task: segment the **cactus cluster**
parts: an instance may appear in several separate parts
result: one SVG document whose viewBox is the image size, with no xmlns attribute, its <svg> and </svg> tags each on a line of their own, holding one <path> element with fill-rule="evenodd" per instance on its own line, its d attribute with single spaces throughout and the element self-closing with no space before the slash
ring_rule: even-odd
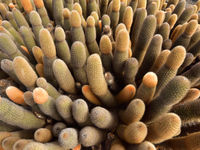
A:
<svg viewBox="0 0 200 150">
<path fill-rule="evenodd" d="M 195 150 L 200 149 L 200 97 L 200 0 L 192 4 L 188 4 L 185 0 L 0 0 L 0 126 L 0 150 L 79 150 L 83 149 L 100 150 L 160 150 L 164 149 L 181 150 Z"/>
</svg>

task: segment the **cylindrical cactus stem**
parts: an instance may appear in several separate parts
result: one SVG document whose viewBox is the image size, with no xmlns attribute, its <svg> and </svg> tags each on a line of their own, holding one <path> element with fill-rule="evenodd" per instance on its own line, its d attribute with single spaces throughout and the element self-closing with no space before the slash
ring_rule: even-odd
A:
<svg viewBox="0 0 200 150">
<path fill-rule="evenodd" d="M 90 53 L 91 54 L 95 53 L 100 54 L 99 48 L 98 44 L 96 40 L 96 34 L 95 21 L 93 17 L 91 16 L 90 15 L 87 19 L 87 24 L 85 33 L 86 41 L 87 46 Z"/>
<path fill-rule="evenodd" d="M 77 2 L 76 1 L 73 5 L 73 10 L 76 10 L 79 14 L 81 18 L 81 24 L 84 29 L 86 28 L 87 23 L 86 23 L 85 19 L 82 14 L 82 10 L 81 5 Z"/>
<path fill-rule="evenodd" d="M 124 29 L 127 30 L 126 27 L 127 26 L 123 23 L 119 23 L 121 24 L 118 24 L 115 30 L 115 36 L 114 34 L 115 37 L 115 41 L 117 37 L 119 32 L 120 31 Z"/>
<path fill-rule="evenodd" d="M 190 80 L 191 84 L 192 87 L 196 85 L 195 84 L 199 81 L 200 77 L 200 62 L 198 63 L 196 63 L 196 64 L 192 66 L 193 67 L 189 69 L 189 70 L 182 74 L 182 75 L 186 77 Z"/>
<path fill-rule="evenodd" d="M 54 42 L 50 33 L 47 29 L 41 29 L 39 35 L 40 45 L 42 50 L 44 54 L 47 58 L 52 58 L 56 57 L 56 50 Z"/>
<path fill-rule="evenodd" d="M 132 51 L 133 51 L 136 45 L 140 32 L 140 31 L 142 27 L 142 25 L 147 15 L 147 13 L 146 9 L 142 8 L 138 8 L 137 10 L 136 8 L 136 11 L 134 15 L 133 25 L 132 26 L 132 30 L 130 36 L 131 34 L 131 39 Z"/>
<path fill-rule="evenodd" d="M 157 10 L 157 3 L 155 2 L 151 2 L 151 3 L 147 5 L 147 14 L 150 15 L 155 15 Z"/>
<path fill-rule="evenodd" d="M 134 84 L 135 86 L 135 78 L 138 71 L 138 67 L 139 68 L 137 59 L 133 58 L 129 58 L 125 61 L 124 66 L 124 83 L 127 84 Z"/>
<path fill-rule="evenodd" d="M 173 14 L 176 14 L 178 18 L 180 17 L 184 10 L 186 3 L 186 1 L 184 0 L 180 0 L 179 3 L 178 3 L 173 11 Z"/>
<path fill-rule="evenodd" d="M 71 12 L 70 22 L 71 28 L 71 32 L 70 30 L 72 39 L 73 42 L 78 41 L 80 41 L 85 44 L 85 42 L 86 42 L 84 33 L 83 29 L 81 25 L 81 18 L 78 12 L 79 11 L 73 10 Z"/>
<path fill-rule="evenodd" d="M 106 14 L 108 8 L 109 0 L 103 0 L 105 1 L 101 1 L 101 8 L 100 9 L 102 17 L 105 13 Z"/>
<path fill-rule="evenodd" d="M 103 35 L 100 40 L 100 44 L 99 45 L 101 54 L 101 58 L 103 66 L 106 72 L 107 71 L 112 70 L 112 61 L 113 57 L 112 50 L 112 44 L 110 39 L 109 36 L 105 35 Z"/>
<path fill-rule="evenodd" d="M 39 37 L 40 45 L 44 55 L 43 59 L 44 67 L 44 75 L 47 80 L 52 81 L 50 82 L 54 84 L 56 83 L 55 78 L 53 72 L 52 66 L 53 62 L 56 58 L 56 50 L 54 42 L 50 33 L 48 30 L 43 28 L 43 29 L 40 30 Z"/>
<path fill-rule="evenodd" d="M 64 23 L 63 28 L 66 32 L 66 30 L 69 31 L 71 27 L 70 22 L 70 10 L 68 8 L 64 8 L 63 11 Z"/>
<path fill-rule="evenodd" d="M 185 102 L 182 104 L 180 104 L 176 106 L 173 107 L 171 111 L 175 113 L 180 116 L 181 120 L 182 120 L 183 124 L 186 123 L 195 122 L 193 121 L 198 121 L 200 116 L 200 114 L 198 110 L 198 109 L 200 105 L 200 101 L 199 99 L 197 100 Z"/>
<path fill-rule="evenodd" d="M 140 80 L 144 75 L 144 74 L 148 72 L 158 57 L 161 51 L 162 47 L 163 39 L 161 35 L 157 34 L 152 38 L 152 39 L 150 44 L 145 55 L 144 60 L 141 65 L 137 74 L 138 80 Z"/>
<path fill-rule="evenodd" d="M 135 57 L 138 61 L 141 66 L 141 62 L 142 63 L 148 47 L 150 43 L 156 29 L 156 20 L 155 16 L 151 15 L 150 15 L 146 17 L 142 26 L 137 42 L 135 46 L 135 48 L 133 52 L 133 57 Z"/>
<path fill-rule="evenodd" d="M 63 0 L 52 0 L 53 11 L 53 15 L 55 22 L 56 25 L 58 25 L 62 26 L 64 24 L 63 9 L 64 7 Z"/>
<path fill-rule="evenodd" d="M 196 31 L 198 23 L 196 20 L 193 20 L 189 22 L 186 27 L 185 31 L 174 41 L 173 46 L 174 47 L 178 45 L 181 45 L 185 47 L 186 48 L 188 47 L 190 40 L 195 31 Z"/>
<path fill-rule="evenodd" d="M 99 55 L 97 54 L 93 54 L 89 56 L 87 60 L 87 64 L 86 68 L 87 76 L 90 87 L 92 91 L 102 102 L 103 103 L 108 106 L 111 107 L 116 105 L 116 101 L 115 101 L 114 97 L 109 90 L 105 79 L 104 77 L 102 63 Z"/>
<path fill-rule="evenodd" d="M 182 76 L 176 76 L 167 84 L 161 92 L 159 96 L 151 101 L 147 107 L 144 115 L 143 120 L 148 123 L 151 122 L 152 122 L 158 118 L 165 113 L 169 111 L 174 104 L 176 104 L 182 100 L 182 98 L 184 98 L 190 88 L 190 82 L 186 77 Z"/>
<path fill-rule="evenodd" d="M 26 26 L 27 28 L 31 28 L 30 27 L 24 16 L 17 8 L 13 8 L 12 11 L 14 18 L 19 28 L 22 26 Z"/>
<path fill-rule="evenodd" d="M 73 103 L 71 99 L 67 96 L 62 95 L 57 98 L 55 104 L 56 102 L 56 108 L 61 117 L 66 121 L 64 122 L 70 123 L 68 124 L 73 123 L 72 112 L 72 103 Z"/>
<path fill-rule="evenodd" d="M 180 103 L 183 103 L 193 101 L 198 99 L 200 95 L 200 90 L 196 88 L 191 88 L 188 92 L 186 96 L 182 99 Z"/>
<path fill-rule="evenodd" d="M 194 44 L 187 50 L 188 52 L 193 54 L 195 58 L 200 55 L 200 41 L 199 41 Z"/>
<path fill-rule="evenodd" d="M 0 131 L 3 132 L 10 132 L 19 130 L 19 128 L 11 125 L 9 125 L 4 122 L 0 120 Z"/>
<path fill-rule="evenodd" d="M 142 122 L 136 121 L 138 122 L 134 122 L 128 125 L 120 124 L 117 129 L 117 133 L 121 139 L 122 139 L 128 143 L 131 144 L 137 144 L 141 143 L 144 140 L 147 135 L 147 129 L 146 125 Z"/>
<path fill-rule="evenodd" d="M 36 81 L 38 77 L 36 73 L 32 68 L 30 65 L 23 57 L 19 56 L 17 57 L 15 57 L 13 61 L 13 68 L 16 75 L 20 81 L 22 83 L 29 89 L 31 90 L 32 89 L 35 87 Z"/>
<path fill-rule="evenodd" d="M 128 150 L 134 150 L 132 149 L 137 150 L 156 150 L 156 148 L 152 143 L 148 141 L 145 141 L 141 143 L 136 145 L 129 145 L 127 149 Z"/>
<path fill-rule="evenodd" d="M 67 128 L 63 129 L 59 135 L 58 140 L 59 144 L 65 149 L 72 149 L 78 145 L 78 131 L 74 128 Z"/>
<path fill-rule="evenodd" d="M 158 78 L 158 82 L 155 95 L 159 95 L 160 91 L 164 88 L 171 79 L 174 78 L 178 70 L 178 69 L 182 64 L 183 63 L 186 56 L 186 51 L 184 47 L 180 46 L 177 46 L 171 50 L 171 52 L 168 57 L 165 64 L 158 70 L 156 74 L 157 74 Z"/>
<path fill-rule="evenodd" d="M 132 100 L 135 95 L 136 91 L 136 89 L 134 85 L 130 84 L 126 85 L 115 97 L 115 98 L 119 104 L 122 104 L 127 103 Z"/>
<path fill-rule="evenodd" d="M 119 14 L 120 8 L 120 4 L 121 6 L 120 0 L 113 0 L 110 17 L 111 21 L 111 26 L 113 29 L 114 31 L 119 21 L 120 13 Z"/>
<path fill-rule="evenodd" d="M 34 3 L 37 9 L 37 13 L 38 12 L 40 16 L 42 21 L 42 25 L 45 27 L 47 27 L 50 22 L 50 21 L 46 8 L 45 8 L 43 0 L 34 0 Z"/>
<path fill-rule="evenodd" d="M 177 15 L 176 14 L 172 14 L 169 18 L 168 21 L 167 21 L 170 27 L 170 29 L 174 29 L 173 28 L 177 20 Z"/>
<path fill-rule="evenodd" d="M 12 150 L 23 150 L 28 143 L 32 142 L 32 140 L 24 139 L 19 139 L 19 140 L 15 142 L 12 148 L 14 149 Z"/>
<path fill-rule="evenodd" d="M 2 21 L 1 25 L 9 31 L 15 39 L 17 43 L 17 44 L 22 45 L 24 45 L 24 43 L 23 39 L 20 34 L 18 31 L 17 33 L 17 31 L 9 21 L 3 20 L 5 21 Z"/>
<path fill-rule="evenodd" d="M 138 6 L 136 7 L 141 8 L 145 8 L 146 10 L 147 2 L 146 0 L 139 0 L 138 2 Z"/>
<path fill-rule="evenodd" d="M 21 83 L 15 73 L 13 68 L 13 64 L 11 60 L 7 59 L 3 59 L 2 61 L 1 59 L 1 69 L 10 76 L 13 80 L 19 84 L 21 84 Z"/>
<path fill-rule="evenodd" d="M 32 4 L 32 1 L 30 0 L 20 0 L 20 1 L 22 5 L 22 6 L 27 14 L 29 14 L 33 9 L 34 11 L 34 8 Z"/>
<path fill-rule="evenodd" d="M 36 46 L 35 45 L 32 49 L 32 53 L 34 57 L 38 64 L 43 64 L 43 57 L 44 55 L 40 47 Z"/>
<path fill-rule="evenodd" d="M 2 51 L 3 52 L 8 55 L 9 58 L 13 60 L 16 56 L 21 56 L 25 58 L 26 58 L 20 51 L 17 47 L 14 42 L 9 36 L 10 35 L 8 35 L 4 33 L 0 33 L 0 48 Z"/>
<path fill-rule="evenodd" d="M 165 17 L 165 12 L 161 10 L 157 11 L 157 13 L 155 15 L 155 16 L 157 20 L 157 32 L 159 28 L 160 28 L 164 21 Z"/>
<path fill-rule="evenodd" d="M 33 36 L 33 34 L 31 30 L 25 26 L 21 26 L 19 31 L 21 34 L 23 38 L 25 44 L 28 49 L 29 52 L 32 56 L 32 49 L 35 45 L 36 47 L 36 43 L 35 40 Z"/>
<path fill-rule="evenodd" d="M 73 103 L 71 107 L 72 111 L 72 115 L 74 119 L 79 125 L 83 125 L 88 123 L 89 119 L 89 109 L 87 103 L 82 99 L 78 99 L 74 101 L 73 102 Z"/>
<path fill-rule="evenodd" d="M 64 7 L 70 9 L 68 10 L 72 11 L 73 7 L 74 0 L 64 0 Z"/>
<path fill-rule="evenodd" d="M 72 43 L 76 41 L 80 41 L 81 42 L 85 45 L 87 57 L 89 54 L 88 50 L 86 46 L 86 42 L 85 35 L 83 29 L 81 25 L 81 17 L 77 11 L 76 10 L 72 10 L 71 12 L 70 21 L 71 28 L 70 30 L 70 34 Z"/>
<path fill-rule="evenodd" d="M 67 127 L 66 124 L 65 124 L 61 122 L 57 122 L 57 123 L 53 125 L 52 132 L 54 136 L 54 137 L 58 137 L 61 131 Z"/>
<path fill-rule="evenodd" d="M 31 112 L 16 104 L 12 102 L 5 98 L 1 98 L 0 103 L 1 104 L 0 111 L 1 120 L 4 122 L 9 124 L 15 126 L 25 129 L 34 129 L 42 127 L 45 123 L 44 120 L 39 119 Z"/>
<path fill-rule="evenodd" d="M 99 17 L 100 15 L 100 10 L 98 5 L 96 1 L 97 0 L 89 0 L 88 3 L 87 8 L 87 12 L 88 16 L 91 15 L 91 14 L 94 10 L 98 15 Z"/>
<path fill-rule="evenodd" d="M 49 142 L 52 138 L 52 134 L 50 130 L 46 128 L 40 128 L 36 130 L 34 134 L 34 137 L 35 141 L 43 143 L 45 143 Z"/>
<path fill-rule="evenodd" d="M 25 105 L 24 96 L 24 92 L 17 88 L 17 87 L 14 86 L 10 86 L 6 88 L 6 93 L 9 99 L 14 102 L 18 104 Z"/>
<path fill-rule="evenodd" d="M 36 104 L 37 102 L 37 104 L 39 108 L 45 115 L 49 116 L 54 119 L 57 120 L 61 120 L 61 118 L 58 113 L 56 109 L 55 99 L 49 96 L 48 95 L 44 89 L 40 88 L 35 88 L 33 92 L 33 97 Z"/>
<path fill-rule="evenodd" d="M 198 149 L 200 145 L 199 146 L 199 142 L 200 132 L 194 132 L 196 133 L 189 134 L 189 135 L 176 138 L 171 139 L 165 142 L 164 145 L 168 148 L 172 148 L 174 150 L 181 150 L 179 149 L 183 150 L 196 149 Z"/>
<path fill-rule="evenodd" d="M 73 43 L 71 47 L 71 64 L 75 79 L 76 79 L 76 81 L 80 82 L 82 85 L 87 84 L 88 80 L 87 82 L 87 77 L 85 69 L 86 59 L 87 59 L 85 46 L 84 45 L 82 42 L 77 41 Z"/>
<path fill-rule="evenodd" d="M 142 82 L 138 88 L 137 90 L 136 97 L 137 98 L 139 98 L 143 100 L 145 104 L 151 103 L 150 102 L 152 99 L 155 93 L 157 84 L 158 82 L 157 76 L 156 74 L 152 72 L 149 72 L 145 74 L 143 78 Z"/>
<path fill-rule="evenodd" d="M 94 146 L 100 144 L 104 139 L 104 132 L 100 130 L 97 128 L 91 126 L 87 126 L 83 128 L 82 128 L 79 133 L 79 139 L 81 144 L 86 147 Z"/>
<path fill-rule="evenodd" d="M 104 108 L 99 106 L 95 107 L 91 110 L 90 117 L 91 122 L 97 127 L 103 129 L 111 129 L 115 128 L 118 122 L 117 117 L 116 119 L 116 114 L 115 114 Z"/>
<path fill-rule="evenodd" d="M 101 19 L 102 27 L 102 31 L 103 29 L 106 25 L 110 26 L 111 22 L 110 17 L 106 14 L 104 14 Z"/>
<path fill-rule="evenodd" d="M 130 32 L 133 20 L 133 14 L 134 16 L 132 8 L 129 6 L 127 7 L 126 7 L 123 17 L 123 22 L 126 26 L 126 28 L 130 34 Z"/>
<path fill-rule="evenodd" d="M 45 144 L 37 142 L 31 142 L 29 143 L 25 146 L 23 150 L 48 150 L 46 146 L 45 145 Z"/>
<path fill-rule="evenodd" d="M 3 5 L 5 4 L 1 2 L 0 5 L 0 11 L 1 15 L 4 20 L 6 19 L 6 15 L 8 11 L 8 8 L 7 10 L 6 5 Z"/>
<path fill-rule="evenodd" d="M 148 125 L 148 133 L 146 139 L 148 141 L 152 143 L 157 144 L 169 139 L 171 139 L 174 135 L 175 137 L 178 131 L 179 133 L 179 131 L 181 127 L 181 120 L 179 116 L 173 113 L 167 113 L 161 117 L 153 122 L 149 124 Z M 158 128 L 159 130 L 159 131 L 157 130 Z"/>
<path fill-rule="evenodd" d="M 163 40 L 169 39 L 170 31 L 170 27 L 168 23 L 166 22 L 164 23 L 159 27 L 158 32 L 163 38 Z"/>
<path fill-rule="evenodd" d="M 178 74 L 179 74 L 184 71 L 184 69 L 190 65 L 191 65 L 195 58 L 192 53 L 187 53 L 185 59 L 183 63 L 179 68 L 178 70 Z"/>
<path fill-rule="evenodd" d="M 60 27 L 56 27 L 55 30 L 55 40 L 56 50 L 58 57 L 62 59 L 69 67 L 70 65 L 71 57 L 70 50 L 68 44 L 65 39 L 66 37 L 65 38 L 65 33 L 63 29 Z"/>
<path fill-rule="evenodd" d="M 190 40 L 190 42 L 187 48 L 188 50 L 195 44 L 200 40 L 200 31 L 196 31 L 192 36 Z"/>
<path fill-rule="evenodd" d="M 7 137 L 4 139 L 3 140 L 1 144 L 3 149 L 10 150 L 12 150 L 14 143 L 18 141 L 19 139 L 20 141 L 20 137 L 15 137 L 9 136 L 11 137 Z"/>
<path fill-rule="evenodd" d="M 195 9 L 193 5 L 190 6 L 186 8 L 185 9 L 180 16 L 177 21 L 175 26 L 181 24 L 183 24 L 188 21 L 194 12 Z"/>
<path fill-rule="evenodd" d="M 43 113 L 41 111 L 36 103 L 34 102 L 33 93 L 29 91 L 26 91 L 24 94 L 24 100 L 27 105 L 31 107 L 32 112 L 39 118 L 41 119 L 45 119 L 45 117 Z"/>
<path fill-rule="evenodd" d="M 87 1 L 83 0 L 79 0 L 80 5 L 82 9 L 83 17 L 86 18 L 87 16 L 87 8 L 88 6 Z"/>
<path fill-rule="evenodd" d="M 75 81 L 69 69 L 63 60 L 59 59 L 56 59 L 53 63 L 53 65 L 52 66 L 54 75 L 60 87 L 65 91 L 69 93 L 76 93 Z"/>
<path fill-rule="evenodd" d="M 128 59 L 128 55 L 129 41 L 129 35 L 127 30 L 123 29 L 122 30 L 121 29 L 117 35 L 116 42 L 116 48 L 114 54 L 113 61 L 112 65 L 113 63 L 113 69 L 115 73 L 118 76 L 116 77 L 120 77 L 122 76 L 122 72 L 124 65 L 125 61 Z"/>
<path fill-rule="evenodd" d="M 128 105 L 126 109 L 124 111 L 120 111 L 119 115 L 121 120 L 126 124 L 130 124 L 134 122 L 138 121 L 143 117 L 145 110 L 145 106 L 144 102 L 140 99 L 133 99 Z"/>
<path fill-rule="evenodd" d="M 7 12 L 6 17 L 7 19 L 12 25 L 15 29 L 16 30 L 18 31 L 19 28 L 15 20 L 12 12 Z"/>
<path fill-rule="evenodd" d="M 82 94 L 86 97 L 84 98 L 88 98 L 86 99 L 93 104 L 98 105 L 102 105 L 100 101 L 94 94 L 91 90 L 90 86 L 89 85 L 85 85 L 83 86 L 82 87 Z"/>
<path fill-rule="evenodd" d="M 37 44 L 39 44 L 39 33 L 42 28 L 43 28 L 42 21 L 38 13 L 36 12 L 38 11 L 33 11 L 29 14 L 30 22 L 32 25 L 32 29 L 35 36 L 35 41 L 36 39 Z"/>
<path fill-rule="evenodd" d="M 154 72 L 158 72 L 156 71 L 160 70 L 160 68 L 164 65 L 167 60 L 168 57 L 171 52 L 172 51 L 166 50 L 165 50 L 161 51 L 161 52 L 155 61 L 153 65 L 150 70 L 150 71 Z"/>
<path fill-rule="evenodd" d="M 41 77 L 39 78 L 38 78 L 36 82 L 37 86 L 42 88 L 46 90 L 49 96 L 50 96 L 56 99 L 57 98 L 61 95 L 54 86 L 47 82 L 45 78 Z"/>
</svg>

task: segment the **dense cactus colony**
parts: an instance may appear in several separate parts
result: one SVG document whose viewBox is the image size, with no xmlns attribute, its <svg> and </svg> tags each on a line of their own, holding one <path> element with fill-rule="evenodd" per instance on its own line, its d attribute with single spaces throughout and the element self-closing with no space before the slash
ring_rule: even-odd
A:
<svg viewBox="0 0 200 150">
<path fill-rule="evenodd" d="M 78 150 L 82 149 L 103 150 L 151 150 L 162 149 L 185 150 L 195 150 L 200 149 L 200 133 L 199 129 L 200 113 L 200 30 L 199 12 L 200 8 L 200 0 L 192 4 L 188 4 L 185 0 L 0 0 L 0 114 L 0 150 Z"/>
</svg>

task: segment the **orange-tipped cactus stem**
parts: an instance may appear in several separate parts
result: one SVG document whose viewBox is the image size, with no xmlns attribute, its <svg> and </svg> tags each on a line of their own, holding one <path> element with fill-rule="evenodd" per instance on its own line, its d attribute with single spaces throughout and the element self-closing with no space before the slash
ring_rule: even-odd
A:
<svg viewBox="0 0 200 150">
<path fill-rule="evenodd" d="M 158 83 L 158 79 L 156 74 L 152 72 L 148 72 L 148 73 L 144 75 L 142 82 L 138 88 L 137 90 L 136 97 L 137 98 L 139 98 L 143 100 L 145 104 L 148 104 L 152 99 L 155 93 L 157 84 Z"/>
<path fill-rule="evenodd" d="M 85 85 L 82 87 L 82 91 L 83 95 L 87 98 L 87 100 L 93 104 L 98 105 L 102 105 L 100 101 L 99 99 L 98 101 L 98 99 L 91 90 L 89 85 Z"/>
<path fill-rule="evenodd" d="M 19 89 L 18 88 L 13 86 L 8 86 L 10 87 L 7 87 L 6 91 L 7 97 L 8 95 L 9 99 L 18 104 L 20 104 L 24 105 L 25 104 L 24 99 L 24 92 Z"/>
<path fill-rule="evenodd" d="M 42 88 L 38 87 L 39 88 L 35 88 L 33 91 L 33 96 L 35 103 L 40 104 L 42 104 L 48 101 L 48 96 L 49 96 L 47 92 Z"/>
<path fill-rule="evenodd" d="M 132 100 L 135 95 L 136 91 L 136 89 L 134 85 L 130 84 L 126 85 L 115 97 L 115 98 L 118 102 L 120 104 L 127 103 L 131 100 Z"/>
</svg>

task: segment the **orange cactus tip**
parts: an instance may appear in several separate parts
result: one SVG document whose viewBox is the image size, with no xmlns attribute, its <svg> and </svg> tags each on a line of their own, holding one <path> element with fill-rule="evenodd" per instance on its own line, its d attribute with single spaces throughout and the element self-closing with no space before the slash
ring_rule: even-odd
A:
<svg viewBox="0 0 200 150">
<path fill-rule="evenodd" d="M 10 9 L 16 8 L 14 7 L 16 6 L 12 3 L 9 3 L 9 5 L 8 5 Z"/>
<path fill-rule="evenodd" d="M 126 103 L 133 99 L 134 95 L 135 97 L 136 90 L 135 86 L 131 84 L 129 84 L 125 86 L 116 96 L 117 97 L 115 97 L 118 102 L 118 103 L 123 104 L 121 103 Z"/>
<path fill-rule="evenodd" d="M 98 99 L 92 92 L 89 86 L 90 85 L 84 85 L 82 88 L 82 92 L 84 96 L 88 99 L 88 101 L 96 105 L 101 105 L 101 103 Z"/>
<path fill-rule="evenodd" d="M 156 74 L 152 72 L 148 72 L 148 73 L 144 75 L 143 80 L 142 82 L 144 82 L 142 83 L 149 87 L 155 87 L 157 85 L 158 79 Z"/>
<path fill-rule="evenodd" d="M 42 88 L 38 87 L 39 88 L 35 88 L 33 91 L 33 96 L 35 103 L 39 104 L 43 104 L 48 101 L 48 97 L 49 97 L 48 93 Z"/>
<path fill-rule="evenodd" d="M 20 46 L 22 50 L 23 50 L 28 54 L 30 54 L 28 50 L 25 46 L 22 45 Z"/>
<path fill-rule="evenodd" d="M 20 0 L 23 7 L 26 12 L 26 13 L 30 13 L 33 9 L 33 7 L 30 0 Z"/>
<path fill-rule="evenodd" d="M 34 3 L 37 8 L 41 8 L 44 7 L 44 3 L 43 0 L 34 0 Z"/>
<path fill-rule="evenodd" d="M 102 29 L 102 22 L 103 21 L 99 20 L 99 24 L 100 32 Z"/>
<path fill-rule="evenodd" d="M 17 88 L 13 86 L 10 86 L 6 88 L 6 93 L 9 99 L 18 104 L 20 104 L 25 105 L 24 96 L 24 92 L 23 92 Z"/>
<path fill-rule="evenodd" d="M 81 144 L 79 144 L 74 148 L 72 149 L 74 150 L 81 150 Z"/>
</svg>

